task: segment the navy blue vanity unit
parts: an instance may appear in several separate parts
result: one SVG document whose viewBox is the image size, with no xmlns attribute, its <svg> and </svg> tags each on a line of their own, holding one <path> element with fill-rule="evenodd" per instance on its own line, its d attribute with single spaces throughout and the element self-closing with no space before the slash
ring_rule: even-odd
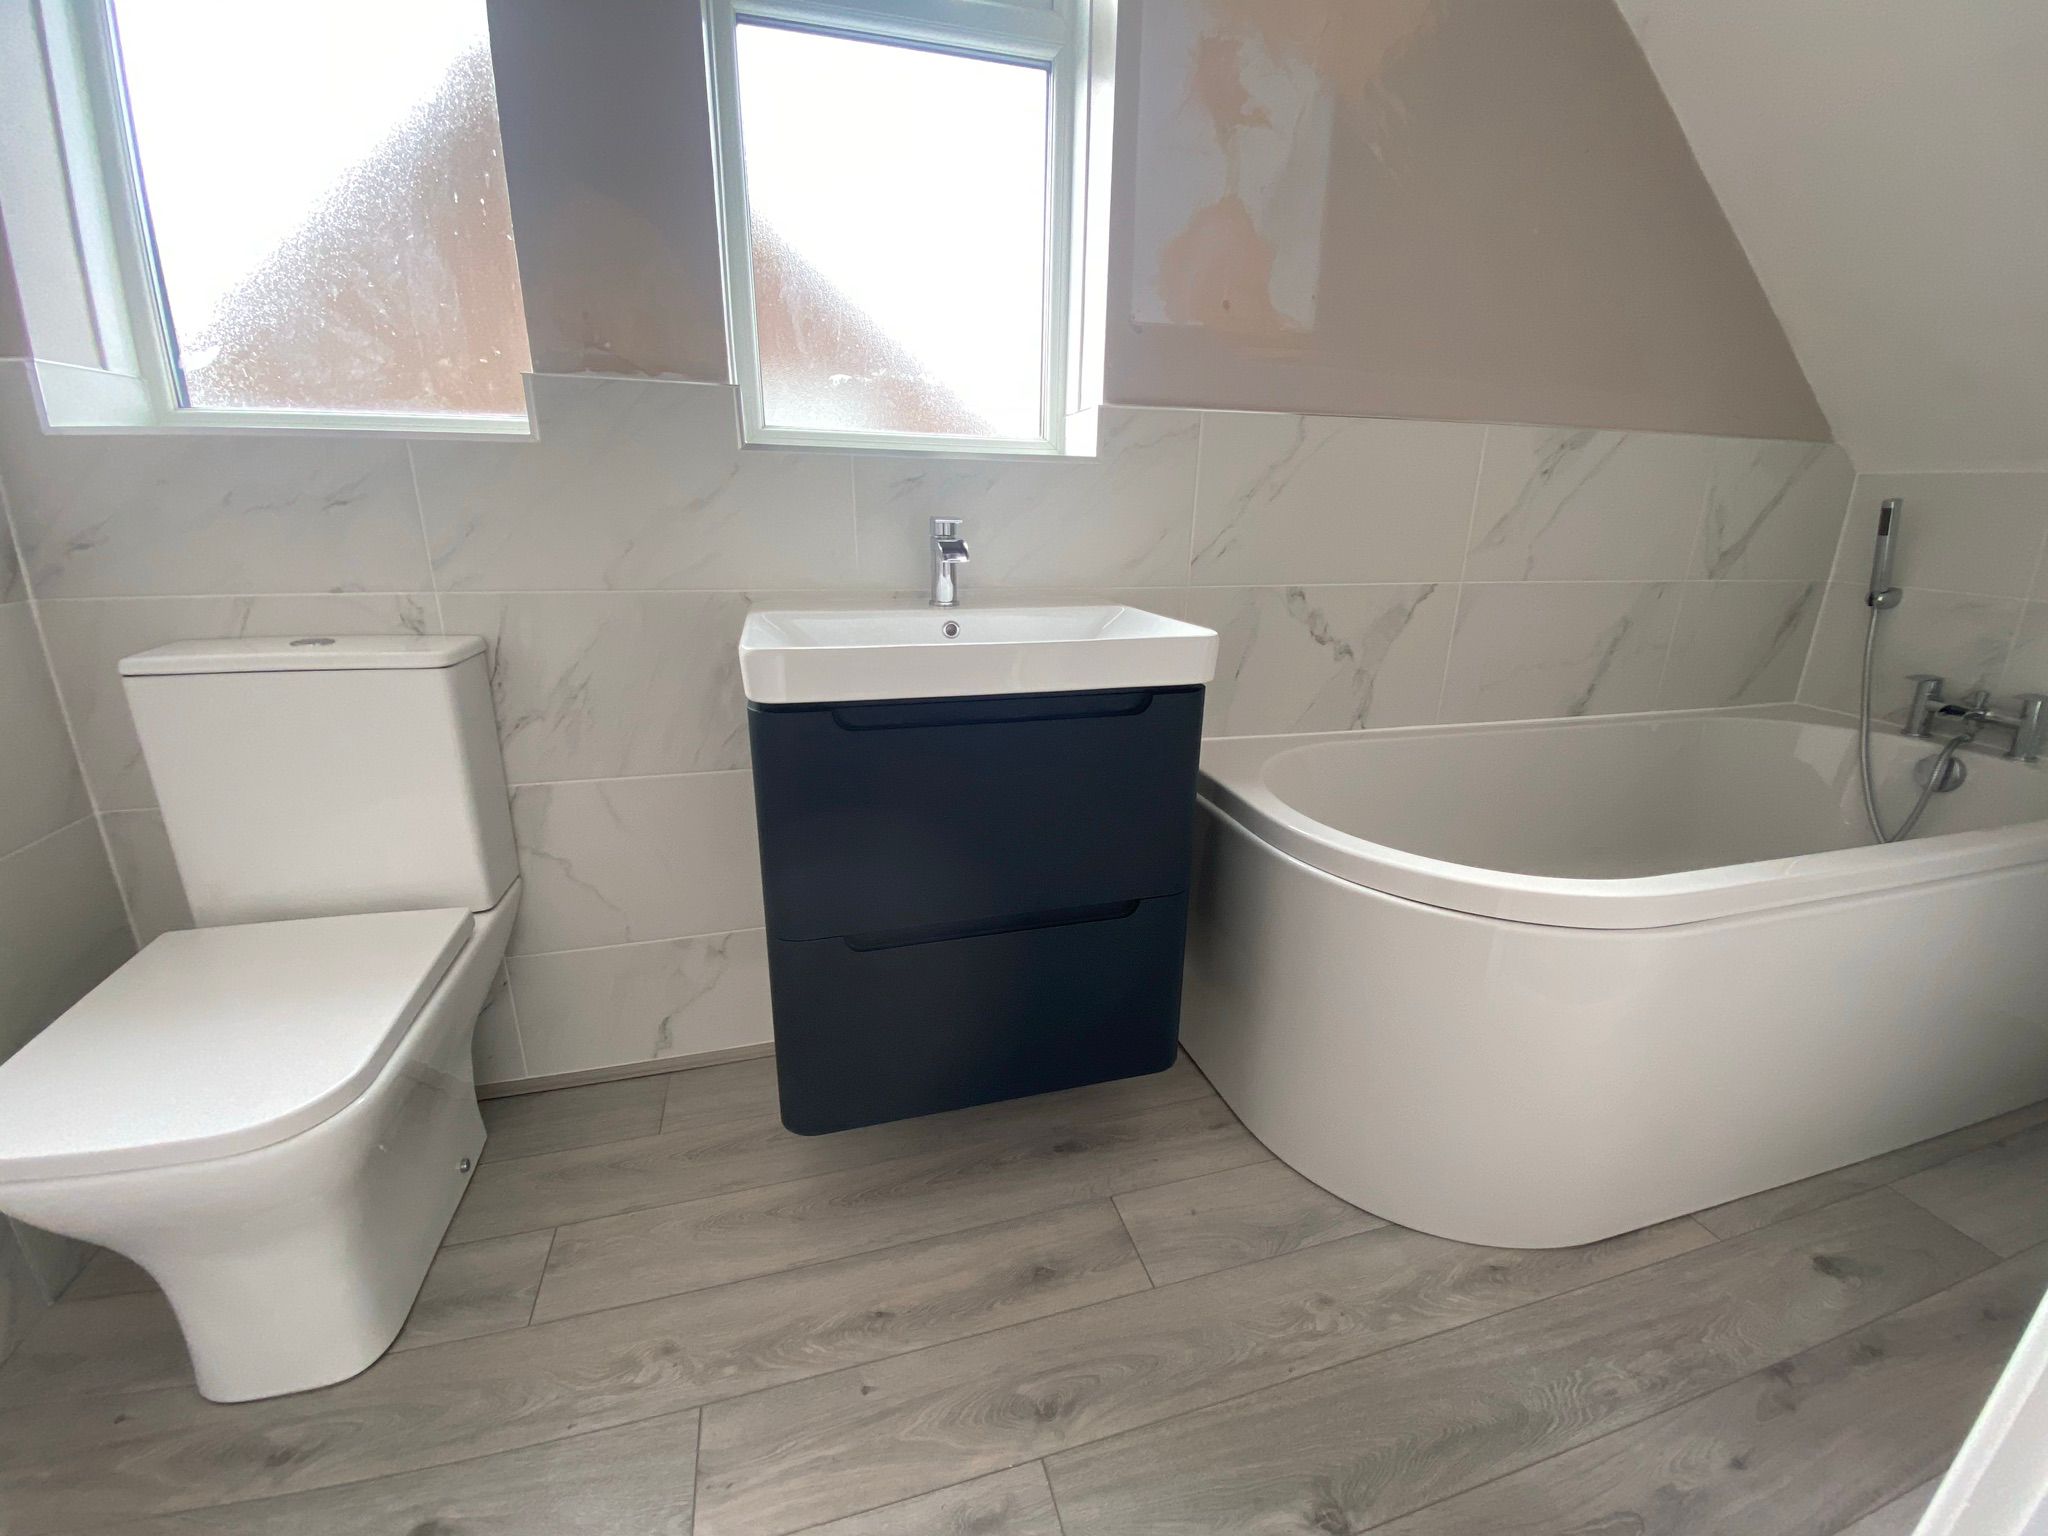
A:
<svg viewBox="0 0 2048 1536">
<path fill-rule="evenodd" d="M 1177 686 L 838 703 L 749 704 L 782 1120 L 797 1133 L 820 1133 L 1162 1070 L 1175 1059 L 1203 687 Z"/>
</svg>

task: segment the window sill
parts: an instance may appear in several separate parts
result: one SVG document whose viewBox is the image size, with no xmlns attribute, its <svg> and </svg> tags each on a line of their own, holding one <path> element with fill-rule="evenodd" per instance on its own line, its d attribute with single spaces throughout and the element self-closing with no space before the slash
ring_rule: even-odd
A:
<svg viewBox="0 0 2048 1536">
<path fill-rule="evenodd" d="M 161 409 L 139 378 L 76 365 L 29 359 L 26 363 L 40 427 L 48 435 L 372 438 L 445 441 L 451 439 L 533 440 L 536 436 L 528 384 L 528 411 L 523 415 L 486 415 Z"/>
<path fill-rule="evenodd" d="M 757 452 L 825 452 L 863 457 L 916 458 L 1013 462 L 1090 462 L 1099 456 L 1099 413 L 1092 409 L 1066 416 L 1058 442 L 1008 440 L 873 433 L 741 428 L 742 449 Z"/>
</svg>

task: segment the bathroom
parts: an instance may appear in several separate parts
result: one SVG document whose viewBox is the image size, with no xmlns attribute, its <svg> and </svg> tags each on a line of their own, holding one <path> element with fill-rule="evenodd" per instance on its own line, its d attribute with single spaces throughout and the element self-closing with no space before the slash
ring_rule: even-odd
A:
<svg viewBox="0 0 2048 1536">
<path fill-rule="evenodd" d="M 2022 0 L 1721 0 L 352 0 L 5 0 L 0 56 L 0 1533 L 1087 1533 L 1309 1531 L 2021 1532 L 2048 1513 L 2048 1113 L 2048 783 L 2033 697 L 2048 692 L 2048 14 Z M 401 1135 L 335 1141 L 401 1083 L 433 1083 Z M 206 954 L 241 1013 L 171 1006 Z M 342 1062 L 348 989 L 386 1010 L 365 1056 Z M 832 716 L 871 756 L 825 763 L 805 725 Z M 961 892 L 994 877 L 1037 893 L 977 907 Z M 407 859 L 431 871 L 415 897 L 378 895 Z"/>
</svg>

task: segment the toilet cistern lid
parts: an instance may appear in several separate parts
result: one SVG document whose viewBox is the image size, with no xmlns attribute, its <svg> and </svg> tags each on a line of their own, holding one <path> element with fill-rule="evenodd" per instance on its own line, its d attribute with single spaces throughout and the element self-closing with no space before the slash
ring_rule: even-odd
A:
<svg viewBox="0 0 2048 1536">
<path fill-rule="evenodd" d="M 358 1098 L 382 1068 L 472 932 L 470 911 L 451 909 L 323 917 L 178 931 L 155 940 L 0 1066 L 0 1183 L 169 1166 L 259 1149 L 315 1126 Z"/>
<path fill-rule="evenodd" d="M 486 652 L 485 641 L 475 636 L 365 635 L 313 635 L 221 639 L 172 642 L 121 658 L 118 669 L 124 677 L 175 676 L 219 673 L 442 669 Z"/>
</svg>

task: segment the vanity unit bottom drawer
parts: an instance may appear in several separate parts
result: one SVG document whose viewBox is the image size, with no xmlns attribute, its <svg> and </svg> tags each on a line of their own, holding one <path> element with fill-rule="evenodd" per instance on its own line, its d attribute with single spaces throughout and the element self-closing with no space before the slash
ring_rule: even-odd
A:
<svg viewBox="0 0 2048 1536">
<path fill-rule="evenodd" d="M 783 1123 L 794 1132 L 816 1134 L 1163 1070 L 1175 1059 L 1188 899 L 1185 893 L 993 924 L 849 938 L 768 941 Z"/>
</svg>

